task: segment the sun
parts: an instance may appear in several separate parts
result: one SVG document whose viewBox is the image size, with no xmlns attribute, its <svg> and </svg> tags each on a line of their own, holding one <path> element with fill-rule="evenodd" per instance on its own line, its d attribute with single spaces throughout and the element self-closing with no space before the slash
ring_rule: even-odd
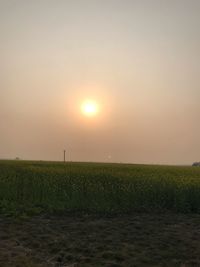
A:
<svg viewBox="0 0 200 267">
<path fill-rule="evenodd" d="M 83 114 L 89 117 L 93 117 L 93 116 L 97 115 L 97 114 L 99 110 L 98 104 L 93 100 L 85 100 L 82 104 L 81 106 L 81 110 Z"/>
</svg>

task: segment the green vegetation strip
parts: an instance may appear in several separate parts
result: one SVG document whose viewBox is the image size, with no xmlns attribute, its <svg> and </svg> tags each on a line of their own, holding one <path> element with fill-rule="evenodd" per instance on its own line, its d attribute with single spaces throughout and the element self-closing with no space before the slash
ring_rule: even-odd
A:
<svg viewBox="0 0 200 267">
<path fill-rule="evenodd" d="M 145 165 L 113 164 L 77 163 L 69 163 L 18 161 L 0 161 L 0 213 L 9 215 L 46 212 L 80 211 L 89 212 L 124 213 L 134 211 L 162 212 L 167 211 L 200 213 L 200 168 L 196 167 L 153 166 Z"/>
</svg>

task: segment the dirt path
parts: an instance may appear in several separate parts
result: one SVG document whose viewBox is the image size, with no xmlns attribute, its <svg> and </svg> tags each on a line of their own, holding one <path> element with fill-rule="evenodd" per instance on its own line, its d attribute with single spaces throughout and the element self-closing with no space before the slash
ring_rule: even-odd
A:
<svg viewBox="0 0 200 267">
<path fill-rule="evenodd" d="M 179 215 L 169 214 L 161 215 L 139 214 L 132 214 L 132 215 L 109 217 L 88 216 L 84 215 L 46 216 L 41 216 L 22 221 L 15 221 L 11 219 L 0 217 L 0 267 L 13 266 L 23 267 L 64 266 L 76 267 L 93 266 L 107 266 L 113 267 L 128 266 L 200 266 L 200 215 Z"/>
</svg>

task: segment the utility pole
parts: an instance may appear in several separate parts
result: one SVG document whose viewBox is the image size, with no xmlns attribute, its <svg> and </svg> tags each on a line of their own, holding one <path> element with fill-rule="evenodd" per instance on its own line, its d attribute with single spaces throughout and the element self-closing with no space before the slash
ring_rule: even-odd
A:
<svg viewBox="0 0 200 267">
<path fill-rule="evenodd" d="M 65 156 L 66 154 L 66 150 L 64 150 L 64 163 L 66 160 Z"/>
</svg>

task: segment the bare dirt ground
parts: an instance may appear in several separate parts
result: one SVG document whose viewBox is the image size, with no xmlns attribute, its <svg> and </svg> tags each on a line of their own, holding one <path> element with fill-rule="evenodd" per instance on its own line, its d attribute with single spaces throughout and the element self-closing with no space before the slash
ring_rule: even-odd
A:
<svg viewBox="0 0 200 267">
<path fill-rule="evenodd" d="M 200 266 L 200 215 L 154 214 L 135 214 L 111 217 L 90 215 L 72 215 L 68 214 L 63 216 L 53 215 L 42 215 L 23 220 L 0 217 L 0 267 L 38 267 L 51 266 L 60 267 L 68 266 L 72 267 L 97 266 L 108 266 L 113 267 L 130 266 L 134 267 L 139 266 Z"/>
</svg>

